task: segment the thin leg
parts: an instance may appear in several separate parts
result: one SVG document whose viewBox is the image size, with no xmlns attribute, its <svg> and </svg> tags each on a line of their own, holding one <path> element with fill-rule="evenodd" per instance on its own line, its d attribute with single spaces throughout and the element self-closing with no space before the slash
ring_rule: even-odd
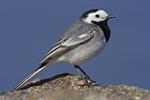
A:
<svg viewBox="0 0 150 100">
<path fill-rule="evenodd" d="M 90 79 L 90 78 L 83 69 L 80 69 L 82 68 L 78 65 L 74 65 L 74 66 L 80 75 L 81 72 L 85 77 L 85 78 Z"/>
<path fill-rule="evenodd" d="M 85 83 L 85 84 L 89 85 L 90 84 L 94 82 L 95 83 L 95 81 L 92 81 L 89 76 L 86 73 L 83 69 L 81 69 L 81 67 L 79 65 L 74 65 L 75 69 L 77 70 L 78 74 L 82 75 L 81 77 L 82 77 Z M 87 81 L 90 80 L 90 83 Z M 85 75 L 83 76 L 83 75 Z"/>
</svg>

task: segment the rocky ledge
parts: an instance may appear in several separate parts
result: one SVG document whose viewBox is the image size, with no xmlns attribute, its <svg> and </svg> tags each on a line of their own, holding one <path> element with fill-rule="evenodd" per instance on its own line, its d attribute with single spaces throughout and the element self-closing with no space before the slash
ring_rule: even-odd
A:
<svg viewBox="0 0 150 100">
<path fill-rule="evenodd" d="M 105 87 L 103 87 L 97 84 L 89 85 L 90 86 L 85 85 L 83 79 L 82 81 L 79 77 L 66 73 L 62 74 L 60 74 L 55 76 L 51 78 L 46 79 L 37 81 L 32 81 L 32 82 L 28 84 L 20 90 L 11 92 L 12 91 L 6 92 L 1 92 L 0 95 L 0 100 L 150 100 L 150 91 L 142 89 L 137 87 L 124 85 L 115 86 L 109 85 Z"/>
</svg>

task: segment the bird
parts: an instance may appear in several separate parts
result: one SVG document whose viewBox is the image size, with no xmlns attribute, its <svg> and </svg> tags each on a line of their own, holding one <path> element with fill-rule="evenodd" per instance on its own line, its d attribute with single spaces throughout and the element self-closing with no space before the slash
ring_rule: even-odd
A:
<svg viewBox="0 0 150 100">
<path fill-rule="evenodd" d="M 100 9 L 89 9 L 81 15 L 77 21 L 65 32 L 53 46 L 50 50 L 42 60 L 39 64 L 39 66 L 30 74 L 13 89 L 13 91 L 19 90 L 20 89 L 34 76 L 40 72 L 48 66 L 52 66 L 53 64 L 62 63 L 68 63 L 74 66 L 74 67 L 81 76 L 82 76 L 86 83 L 88 82 L 87 79 L 91 80 L 89 76 L 86 73 L 80 66 L 80 65 L 85 63 L 87 62 L 99 54 L 103 49 L 108 42 L 109 39 L 111 34 L 111 31 L 108 25 L 108 20 L 114 18 L 114 16 L 109 15 L 106 10 Z"/>
</svg>

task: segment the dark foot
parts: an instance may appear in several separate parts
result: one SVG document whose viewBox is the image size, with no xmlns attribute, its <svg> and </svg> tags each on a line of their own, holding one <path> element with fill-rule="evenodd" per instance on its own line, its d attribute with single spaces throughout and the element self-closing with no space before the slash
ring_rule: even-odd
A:
<svg viewBox="0 0 150 100">
<path fill-rule="evenodd" d="M 83 71 L 85 70 L 81 69 L 82 68 L 78 65 L 74 65 L 74 66 L 78 73 L 79 76 L 80 74 L 80 77 L 79 78 L 84 81 L 85 85 L 89 86 L 90 85 L 95 85 L 97 83 L 95 81 L 91 80 L 91 78 L 86 74 L 87 73 Z"/>
<path fill-rule="evenodd" d="M 84 81 L 83 87 L 84 86 L 86 85 L 87 86 L 97 85 L 96 82 L 96 81 L 91 80 L 88 76 L 88 78 L 82 75 L 77 75 L 78 79 Z"/>
</svg>

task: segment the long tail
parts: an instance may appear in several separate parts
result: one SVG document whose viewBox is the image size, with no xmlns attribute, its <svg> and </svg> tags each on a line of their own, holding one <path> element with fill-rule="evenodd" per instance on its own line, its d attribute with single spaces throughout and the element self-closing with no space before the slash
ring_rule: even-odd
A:
<svg viewBox="0 0 150 100">
<path fill-rule="evenodd" d="M 13 90 L 13 91 L 18 90 L 24 85 L 33 77 L 41 71 L 46 67 L 45 65 L 41 65 L 28 76 L 16 86 Z"/>
</svg>

